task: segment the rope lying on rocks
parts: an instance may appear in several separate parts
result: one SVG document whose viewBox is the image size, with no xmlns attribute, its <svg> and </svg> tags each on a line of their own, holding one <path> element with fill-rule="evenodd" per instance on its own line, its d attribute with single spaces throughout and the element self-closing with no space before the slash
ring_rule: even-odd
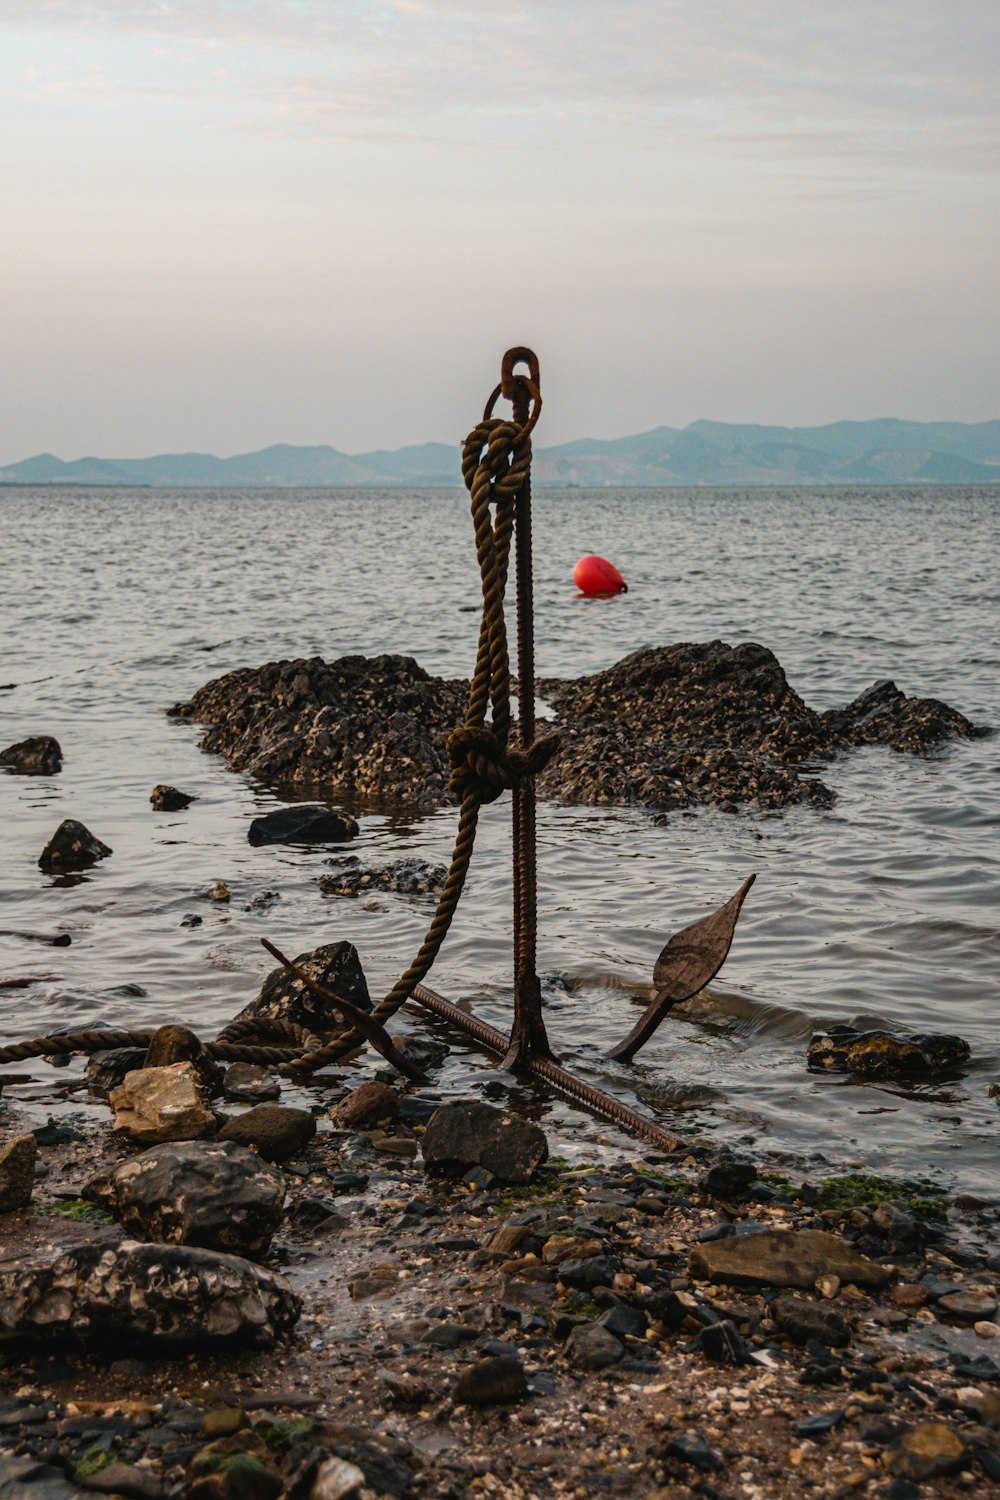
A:
<svg viewBox="0 0 1000 1500">
<path fill-rule="evenodd" d="M 306 1055 L 308 1047 L 319 1047 L 321 1040 L 304 1028 L 288 1022 L 263 1019 L 259 1021 L 233 1022 L 213 1041 L 204 1044 L 204 1050 L 214 1061 L 277 1064 L 292 1062 Z M 69 1033 L 49 1034 L 0 1047 L 0 1065 L 40 1057 L 67 1057 L 81 1053 L 89 1055 L 121 1048 L 148 1048 L 158 1028 L 138 1029 L 93 1028 Z M 287 1037 L 288 1045 L 272 1045 L 264 1041 L 242 1042 L 241 1037 L 268 1036 Z"/>
</svg>

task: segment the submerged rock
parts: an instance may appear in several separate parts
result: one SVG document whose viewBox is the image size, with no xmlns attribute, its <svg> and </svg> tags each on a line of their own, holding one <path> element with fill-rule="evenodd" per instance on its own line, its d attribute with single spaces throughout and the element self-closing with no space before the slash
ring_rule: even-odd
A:
<svg viewBox="0 0 1000 1500">
<path fill-rule="evenodd" d="M 890 1270 L 859 1255 L 838 1235 L 817 1230 L 768 1230 L 756 1233 L 729 1236 L 693 1246 L 689 1254 L 689 1267 L 696 1278 L 736 1284 L 757 1283 L 781 1287 L 811 1288 L 821 1276 L 828 1275 L 862 1286 L 883 1287 L 893 1278 Z"/>
<path fill-rule="evenodd" d="M 0 1213 L 15 1211 L 29 1206 L 34 1185 L 34 1173 L 37 1145 L 34 1134 L 27 1134 L 0 1143 Z"/>
<path fill-rule="evenodd" d="M 378 868 L 364 867 L 356 856 L 328 862 L 336 867 L 334 874 L 320 876 L 319 885 L 323 894 L 356 897 L 377 891 L 408 895 L 438 894 L 443 888 L 448 872 L 446 866 L 430 864 L 417 858 L 406 859 Z"/>
<path fill-rule="evenodd" d="M 931 1075 L 961 1066 L 972 1056 L 969 1044 L 959 1037 L 940 1034 L 895 1035 L 883 1030 L 862 1031 L 841 1024 L 814 1034 L 808 1046 L 807 1065 L 811 1071 L 842 1072 L 877 1078 L 886 1078 Z"/>
<path fill-rule="evenodd" d="M 839 744 L 852 746 L 883 745 L 901 751 L 920 752 L 935 748 L 950 739 L 974 737 L 975 726 L 961 713 L 936 699 L 908 697 L 889 679 L 874 684 L 841 710 L 829 710 L 821 716 L 823 723 Z"/>
<path fill-rule="evenodd" d="M 194 1141 L 157 1146 L 97 1174 L 85 1185 L 82 1196 L 111 1212 L 129 1233 L 146 1240 L 199 1246 L 232 1254 L 259 1256 L 265 1252 L 280 1222 L 286 1187 L 282 1173 L 242 1146 L 228 1141 Z"/>
<path fill-rule="evenodd" d="M 186 809 L 196 798 L 173 787 L 161 784 L 154 787 L 150 796 L 150 803 L 154 810 L 171 812 Z"/>
<path fill-rule="evenodd" d="M 54 737 L 42 735 L 27 738 L 0 751 L 0 767 L 13 774 L 32 775 L 51 775 L 60 772 L 63 757 L 59 743 Z"/>
<path fill-rule="evenodd" d="M 206 1106 L 202 1084 L 193 1062 L 186 1061 L 162 1067 L 146 1068 L 127 1074 L 122 1084 L 110 1091 L 109 1101 L 115 1113 L 114 1127 L 145 1143 L 198 1139 L 215 1132 L 216 1124 L 214 1115 Z"/>
<path fill-rule="evenodd" d="M 238 1014 L 238 1020 L 262 1018 L 286 1021 L 301 1025 L 321 1035 L 342 1029 L 344 1023 L 339 1013 L 316 996 L 293 974 L 280 965 L 267 976 L 258 995 Z M 356 949 L 348 942 L 337 942 L 299 955 L 293 962 L 312 979 L 332 990 L 360 1009 L 370 1012 L 372 1005 L 365 978 Z"/>
<path fill-rule="evenodd" d="M 255 1063 L 233 1063 L 226 1071 L 223 1080 L 223 1092 L 226 1099 L 255 1104 L 277 1100 L 280 1096 L 280 1086 L 277 1080 L 270 1075 L 266 1069 Z"/>
<path fill-rule="evenodd" d="M 359 830 L 356 822 L 317 805 L 296 805 L 271 812 L 252 820 L 247 836 L 250 844 L 255 846 L 278 843 L 319 843 L 344 842 L 356 836 Z"/>
<path fill-rule="evenodd" d="M 297 1322 L 302 1304 L 283 1277 L 238 1257 L 180 1245 L 143 1244 L 127 1241 L 115 1246 L 93 1241 L 58 1256 L 18 1259 L 0 1268 L 0 1343 L 20 1339 L 62 1343 L 71 1338 L 97 1348 L 101 1341 L 138 1342 L 173 1349 L 202 1347 L 224 1341 L 245 1340 L 269 1344 Z"/>
<path fill-rule="evenodd" d="M 58 873 L 87 869 L 102 859 L 111 855 L 113 851 L 77 820 L 67 819 L 62 822 L 43 850 L 38 861 L 39 867 L 47 872 Z"/>
<path fill-rule="evenodd" d="M 106 1099 L 112 1090 L 122 1084 L 128 1074 L 142 1069 L 145 1061 L 147 1048 L 123 1047 L 93 1054 L 88 1060 L 84 1070 L 84 1077 L 90 1092 Z"/>
<path fill-rule="evenodd" d="M 497 1180 L 513 1184 L 525 1184 L 531 1180 L 536 1169 L 548 1156 L 547 1138 L 538 1126 L 500 1109 L 481 1103 L 456 1102 L 439 1107 L 430 1118 L 420 1143 L 426 1170 L 431 1174 L 460 1175 L 471 1167 L 482 1167 Z"/>
</svg>

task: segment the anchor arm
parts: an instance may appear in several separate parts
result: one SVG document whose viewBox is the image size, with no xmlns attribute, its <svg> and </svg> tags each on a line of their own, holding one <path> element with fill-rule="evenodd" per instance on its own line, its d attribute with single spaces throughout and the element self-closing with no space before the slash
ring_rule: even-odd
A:
<svg viewBox="0 0 1000 1500">
<path fill-rule="evenodd" d="M 731 899 L 709 916 L 701 919 L 670 938 L 661 951 L 654 966 L 653 979 L 656 990 L 653 1000 L 627 1037 L 606 1055 L 613 1059 L 626 1062 L 649 1040 L 673 1006 L 693 997 L 715 977 L 727 957 L 744 900 L 756 877 L 752 873 Z"/>
</svg>

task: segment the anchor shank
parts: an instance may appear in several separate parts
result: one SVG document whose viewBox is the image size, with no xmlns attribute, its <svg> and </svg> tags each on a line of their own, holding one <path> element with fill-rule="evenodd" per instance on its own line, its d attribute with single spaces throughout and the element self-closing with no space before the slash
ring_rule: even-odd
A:
<svg viewBox="0 0 1000 1500">
<path fill-rule="evenodd" d="M 552 1057 L 542 1017 L 541 992 L 536 972 L 537 924 L 536 825 L 534 785 L 530 780 L 512 792 L 514 977 L 515 1016 L 504 1066 L 510 1069 L 525 1066 L 529 1053 L 548 1058 Z M 522 484 L 515 505 L 515 569 L 517 588 L 518 714 L 518 743 L 523 750 L 531 746 L 535 737 L 535 691 L 530 473 Z M 529 421 L 530 392 L 524 380 L 514 375 L 509 393 L 515 422 L 522 427 Z"/>
</svg>

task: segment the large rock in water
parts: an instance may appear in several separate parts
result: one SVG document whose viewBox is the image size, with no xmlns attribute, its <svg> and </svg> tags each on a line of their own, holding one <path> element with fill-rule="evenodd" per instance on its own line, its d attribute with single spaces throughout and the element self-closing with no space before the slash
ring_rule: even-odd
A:
<svg viewBox="0 0 1000 1500">
<path fill-rule="evenodd" d="M 163 784 L 159 784 L 152 789 L 150 796 L 150 803 L 154 810 L 171 812 L 186 809 L 196 798 L 191 794 L 185 793 L 174 787 Z"/>
<path fill-rule="evenodd" d="M 199 1139 L 216 1131 L 215 1115 L 206 1107 L 203 1088 L 194 1063 L 187 1061 L 156 1068 L 144 1068 L 126 1075 L 124 1081 L 110 1092 L 109 1101 L 115 1113 L 115 1128 L 124 1131 L 136 1140 L 145 1143 Z"/>
<path fill-rule="evenodd" d="M 358 834 L 358 824 L 352 819 L 344 817 L 320 805 L 297 805 L 273 811 L 252 820 L 247 836 L 249 843 L 256 846 L 278 843 L 305 844 L 346 842 Z"/>
<path fill-rule="evenodd" d="M 643 649 L 601 673 L 577 679 L 543 681 L 538 689 L 557 712 L 562 749 L 538 779 L 540 793 L 569 802 L 629 804 L 668 809 L 699 805 L 779 807 L 800 803 L 829 806 L 834 793 L 800 767 L 864 743 L 917 751 L 976 732 L 967 718 L 935 700 L 906 698 L 894 684 L 878 683 L 845 708 L 817 714 L 792 690 L 776 657 L 760 644 L 713 641 Z M 208 684 L 172 712 L 206 722 L 205 748 L 225 754 L 233 766 L 273 785 L 294 782 L 421 809 L 449 803 L 446 737 L 464 718 L 468 684 L 429 677 L 411 657 L 382 656 L 284 661 L 235 672 Z"/>
<path fill-rule="evenodd" d="M 59 743 L 54 737 L 42 735 L 27 738 L 0 751 L 0 767 L 12 773 L 27 775 L 50 775 L 60 772 L 63 757 Z"/>
<path fill-rule="evenodd" d="M 267 976 L 257 997 L 238 1014 L 237 1020 L 261 1018 L 289 1021 L 321 1034 L 342 1029 L 344 1022 L 339 1013 L 316 996 L 295 976 L 283 967 L 277 967 Z M 300 955 L 294 961 L 309 977 L 332 990 L 360 1009 L 370 1012 L 372 1004 L 356 949 L 348 941 L 325 945 Z"/>
<path fill-rule="evenodd" d="M 450 770 L 444 744 L 449 732 L 464 720 L 468 684 L 430 677 L 410 656 L 386 655 L 370 658 L 348 655 L 329 664 L 320 658 L 279 661 L 257 669 L 241 669 L 208 684 L 172 712 L 210 724 L 202 742 L 205 749 L 223 753 L 233 766 L 264 782 L 322 784 L 339 793 L 428 808 L 444 804 Z"/>
<path fill-rule="evenodd" d="M 17 1340 L 82 1341 L 92 1348 L 108 1342 L 150 1344 L 171 1349 L 196 1348 L 240 1339 L 268 1345 L 297 1322 L 302 1304 L 283 1277 L 238 1257 L 185 1246 L 143 1244 L 127 1241 L 115 1246 L 92 1241 L 54 1258 L 34 1257 L 6 1263 L 0 1270 L 0 1343 Z"/>
<path fill-rule="evenodd" d="M 956 710 L 936 699 L 906 697 L 892 680 L 882 680 L 874 684 L 841 710 L 830 710 L 822 715 L 822 721 L 831 734 L 840 744 L 856 746 L 867 745 L 883 745 L 897 750 L 920 752 L 933 748 L 950 739 L 973 737 L 976 731 L 972 723 Z"/>
<path fill-rule="evenodd" d="M 43 850 L 38 861 L 39 867 L 47 872 L 58 873 L 83 870 L 91 867 L 100 860 L 111 855 L 113 851 L 77 820 L 67 819 L 61 823 Z"/>
<path fill-rule="evenodd" d="M 761 1284 L 782 1287 L 812 1288 L 820 1276 L 830 1275 L 861 1286 L 883 1287 L 893 1278 L 891 1270 L 859 1255 L 837 1234 L 816 1230 L 768 1230 L 757 1233 L 734 1235 L 694 1246 L 689 1253 L 689 1268 L 696 1278 L 735 1284 Z"/>
<path fill-rule="evenodd" d="M 874 1078 L 888 1078 L 933 1075 L 963 1065 L 972 1056 L 969 1044 L 959 1037 L 940 1034 L 897 1035 L 881 1030 L 861 1031 L 846 1025 L 838 1025 L 814 1034 L 808 1046 L 807 1065 L 811 1071 L 843 1072 Z"/>
<path fill-rule="evenodd" d="M 498 1180 L 513 1184 L 528 1184 L 539 1165 L 546 1160 L 548 1153 L 546 1137 L 538 1126 L 500 1109 L 481 1103 L 456 1102 L 439 1107 L 430 1118 L 420 1143 L 426 1171 L 433 1175 L 461 1175 L 471 1167 L 482 1166 Z"/>
<path fill-rule="evenodd" d="M 98 1173 L 85 1185 L 82 1196 L 110 1211 L 129 1233 L 146 1240 L 198 1246 L 233 1254 L 259 1256 L 266 1251 L 281 1218 L 286 1187 L 284 1174 L 241 1145 L 225 1141 L 195 1141 L 158 1146 Z"/>
</svg>

